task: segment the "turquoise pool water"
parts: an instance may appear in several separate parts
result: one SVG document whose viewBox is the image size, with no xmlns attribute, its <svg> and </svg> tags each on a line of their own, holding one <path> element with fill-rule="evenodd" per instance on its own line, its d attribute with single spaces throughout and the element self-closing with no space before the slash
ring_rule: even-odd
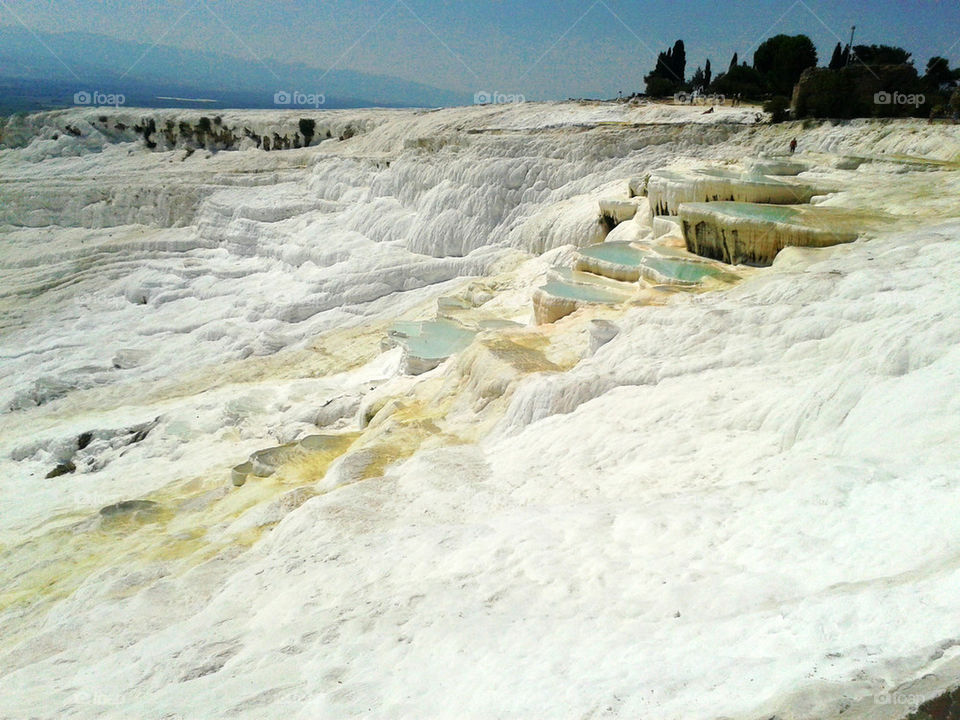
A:
<svg viewBox="0 0 960 720">
<path fill-rule="evenodd" d="M 741 173 L 720 169 L 705 169 L 697 171 L 697 174 L 705 175 L 722 179 L 733 181 L 740 185 L 759 186 L 775 186 L 780 187 L 788 185 L 781 180 L 774 178 L 768 177 L 758 172 Z"/>
<path fill-rule="evenodd" d="M 579 253 L 583 256 L 612 263 L 634 267 L 640 266 L 643 260 L 649 253 L 643 251 L 626 242 L 613 241 L 589 246 L 580 249 Z"/>
<path fill-rule="evenodd" d="M 673 181 L 685 179 L 687 177 L 675 171 L 663 170 L 656 170 L 651 175 L 651 180 L 656 179 L 664 179 Z"/>
<path fill-rule="evenodd" d="M 489 319 L 480 321 L 478 325 L 481 330 L 490 330 L 509 329 L 523 327 L 523 325 L 514 321 L 503 319 Z"/>
<path fill-rule="evenodd" d="M 786 175 L 795 176 L 808 169 L 805 164 L 784 159 L 781 160 L 774 159 L 755 161 L 749 174 L 771 175 L 780 176 Z"/>
<path fill-rule="evenodd" d="M 555 297 L 578 301 L 609 304 L 621 303 L 627 298 L 624 294 L 584 285 L 573 284 L 554 280 L 547 283 L 541 289 Z"/>
<path fill-rule="evenodd" d="M 663 257 L 655 257 L 645 260 L 644 265 L 662 276 L 681 283 L 698 283 L 709 277 L 723 278 L 729 275 L 721 269 L 705 263 L 691 262 Z"/>
<path fill-rule="evenodd" d="M 405 348 L 410 355 L 426 360 L 443 359 L 466 348 L 472 341 L 476 333 L 451 321 L 445 320 L 435 320 L 416 322 L 396 322 L 390 330 L 390 336 Z"/>
<path fill-rule="evenodd" d="M 728 179 L 739 179 L 743 176 L 741 172 L 720 168 L 703 168 L 695 171 L 698 174 Z"/>
<path fill-rule="evenodd" d="M 633 292 L 634 288 L 632 284 L 618 281 L 594 274 L 565 267 L 559 266 L 553 268 L 548 280 L 574 285 L 583 285 L 589 287 L 595 287 L 601 290 L 621 294 L 629 294 Z"/>
<path fill-rule="evenodd" d="M 707 210 L 738 218 L 786 223 L 798 223 L 802 215 L 802 211 L 790 206 L 724 201 L 723 202 L 701 203 L 688 203 L 688 207 L 698 210 Z"/>
</svg>

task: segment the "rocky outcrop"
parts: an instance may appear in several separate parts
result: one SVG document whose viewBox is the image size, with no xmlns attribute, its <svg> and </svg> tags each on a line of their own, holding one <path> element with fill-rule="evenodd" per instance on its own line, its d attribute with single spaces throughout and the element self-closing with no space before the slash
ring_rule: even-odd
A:
<svg viewBox="0 0 960 720">
<path fill-rule="evenodd" d="M 148 150 L 163 151 L 184 149 L 191 153 L 196 150 L 225 151 L 258 148 L 267 151 L 303 148 L 331 139 L 344 141 L 369 131 L 375 124 L 367 119 L 349 118 L 343 113 L 319 112 L 305 117 L 289 111 L 250 114 L 240 119 L 234 111 L 205 115 L 198 111 L 167 109 L 151 110 L 102 107 L 85 111 L 61 111 L 14 117 L 8 120 L 0 137 L 0 148 L 23 148 L 36 140 L 40 140 L 99 149 L 105 143 L 129 142 L 139 140 Z"/>
</svg>

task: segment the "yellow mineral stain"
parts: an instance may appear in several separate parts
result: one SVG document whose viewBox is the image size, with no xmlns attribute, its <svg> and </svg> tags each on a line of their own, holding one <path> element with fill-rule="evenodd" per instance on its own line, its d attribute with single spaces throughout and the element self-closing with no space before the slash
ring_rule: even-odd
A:
<svg viewBox="0 0 960 720">
<path fill-rule="evenodd" d="M 279 501 L 282 512 L 289 512 L 324 490 L 322 483 L 331 464 L 342 456 L 357 454 L 361 464 L 349 481 L 363 481 L 380 477 L 422 448 L 454 445 L 480 440 L 502 415 L 517 384 L 532 373 L 561 372 L 574 366 L 582 356 L 589 320 L 599 317 L 615 318 L 627 310 L 623 308 L 586 308 L 550 327 L 508 327 L 480 332 L 474 343 L 451 363 L 445 374 L 422 379 L 403 395 L 384 397 L 370 409 L 365 429 L 328 436 L 310 451 L 296 454 L 267 478 L 249 476 L 241 488 L 231 485 L 229 466 L 219 475 L 182 478 L 137 500 L 141 502 L 104 516 L 97 508 L 54 516 L 21 544 L 9 543 L 0 549 L 0 563 L 11 576 L 0 593 L 0 616 L 18 616 L 19 633 L 2 640 L 8 647 L 34 626 L 54 603 L 68 597 L 90 579 L 100 575 L 113 586 L 103 591 L 111 596 L 124 598 L 155 582 L 153 574 L 136 572 L 161 567 L 164 576 L 178 576 L 229 549 L 248 549 L 276 524 L 276 515 L 269 521 L 236 522 L 252 510 Z M 219 385 L 324 376 L 360 366 L 377 356 L 389 323 L 374 324 L 323 334 L 306 348 L 202 370 L 168 385 L 156 384 L 139 392 L 139 402 L 158 402 L 175 394 L 189 395 Z M 508 273 L 481 284 L 465 285 L 465 292 L 475 294 L 513 288 L 514 279 Z M 491 314 L 464 301 L 461 314 L 465 322 L 490 319 Z M 650 290 L 650 305 L 671 295 Z M 94 399 L 70 398 L 82 407 Z"/>
<path fill-rule="evenodd" d="M 135 571 L 162 564 L 165 575 L 178 575 L 209 560 L 228 548 L 251 548 L 276 522 L 272 522 L 224 535 L 226 527 L 252 509 L 273 501 L 292 489 L 317 482 L 333 460 L 349 448 L 360 434 L 351 432 L 337 437 L 320 452 L 308 453 L 269 478 L 253 478 L 242 488 L 232 488 L 225 477 L 210 478 L 198 477 L 177 481 L 138 500 L 135 505 L 106 514 L 96 508 L 84 513 L 60 514 L 55 526 L 19 545 L 9 545 L 0 550 L 0 563 L 10 575 L 0 594 L 0 616 L 17 615 L 20 633 L 4 637 L 3 644 L 10 646 L 56 602 L 70 596 L 88 579 L 112 567 Z M 109 595 L 124 598 L 154 581 L 148 578 L 142 582 L 122 583 Z M 309 491 L 285 508 L 289 511 L 310 497 Z"/>
<path fill-rule="evenodd" d="M 290 461 L 281 466 L 271 478 L 275 482 L 285 487 L 306 485 L 320 481 L 324 476 L 331 463 L 346 452 L 357 440 L 361 436 L 361 432 L 352 432 L 330 436 L 329 444 L 320 452 L 311 452 Z M 261 483 L 261 479 L 253 478 L 246 485 L 255 485 Z"/>
</svg>

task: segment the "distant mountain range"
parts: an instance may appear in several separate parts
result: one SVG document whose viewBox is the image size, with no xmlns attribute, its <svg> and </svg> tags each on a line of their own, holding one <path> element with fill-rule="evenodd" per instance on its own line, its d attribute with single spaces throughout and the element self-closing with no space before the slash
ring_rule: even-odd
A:
<svg viewBox="0 0 960 720">
<path fill-rule="evenodd" d="M 473 101 L 467 94 L 392 77 L 337 69 L 327 71 L 300 64 L 263 63 L 259 61 L 159 45 L 155 47 L 88 33 L 36 33 L 18 27 L 0 27 L 0 114 L 60 108 L 93 102 L 123 95 L 124 105 L 150 107 L 271 108 L 426 107 L 461 105 Z"/>
</svg>

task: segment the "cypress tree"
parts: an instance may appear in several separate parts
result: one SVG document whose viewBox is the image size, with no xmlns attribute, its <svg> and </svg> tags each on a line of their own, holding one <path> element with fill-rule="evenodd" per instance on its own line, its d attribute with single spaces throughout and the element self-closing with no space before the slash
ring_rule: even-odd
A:
<svg viewBox="0 0 960 720">
<path fill-rule="evenodd" d="M 672 61 L 672 69 L 673 79 L 681 84 L 684 82 L 686 61 L 685 50 L 684 44 L 682 40 L 677 40 L 673 48 Z"/>
<path fill-rule="evenodd" d="M 844 54 L 840 43 L 838 42 L 833 52 L 828 68 L 832 70 L 836 70 L 842 68 L 844 64 Z"/>
</svg>

